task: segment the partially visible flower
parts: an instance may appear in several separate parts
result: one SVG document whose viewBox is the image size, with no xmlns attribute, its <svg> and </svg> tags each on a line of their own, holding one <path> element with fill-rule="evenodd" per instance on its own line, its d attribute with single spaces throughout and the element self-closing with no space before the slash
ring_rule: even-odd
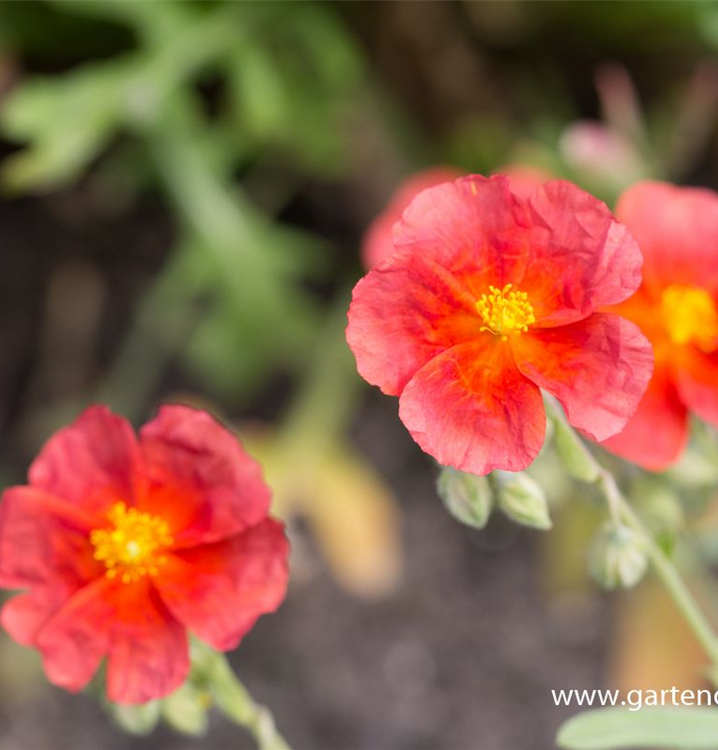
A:
<svg viewBox="0 0 718 750">
<path fill-rule="evenodd" d="M 708 189 L 678 187 L 665 183 L 646 181 L 637 184 L 622 194 L 617 206 L 617 215 L 638 241 L 645 259 L 643 284 L 633 297 L 611 310 L 636 322 L 653 344 L 655 353 L 655 373 L 636 413 L 622 432 L 604 443 L 608 449 L 650 470 L 662 470 L 679 458 L 688 440 L 688 411 L 718 427 L 718 194 Z"/>
<path fill-rule="evenodd" d="M 648 168 L 639 152 L 632 142 L 624 135 L 599 122 L 585 121 L 576 121 L 566 128 L 560 139 L 559 150 L 563 159 L 574 171 L 582 177 L 582 182 L 599 185 L 607 189 L 618 191 L 647 175 Z"/>
<path fill-rule="evenodd" d="M 452 181 L 461 175 L 460 171 L 449 167 L 438 166 L 414 174 L 404 181 L 393 194 L 387 207 L 369 226 L 362 240 L 362 260 L 365 268 L 370 269 L 377 265 L 393 252 L 392 232 L 394 224 L 400 219 L 403 212 L 417 194 L 426 189 L 442 183 Z"/>
<path fill-rule="evenodd" d="M 89 408 L 70 426 L 53 435 L 29 469 L 29 484 L 6 489 L 0 505 L 0 586 L 29 590 L 9 600 L 0 613 L 2 624 L 15 640 L 40 650 L 48 680 L 73 692 L 84 688 L 106 656 L 108 699 L 120 703 L 140 703 L 166 695 L 183 683 L 189 670 L 187 629 L 219 651 L 234 648 L 260 615 L 275 610 L 284 597 L 287 581 L 287 542 L 280 524 L 267 516 L 270 497 L 257 463 L 247 455 L 232 434 L 204 412 L 175 404 L 161 408 L 157 417 L 143 427 L 138 441 L 127 421 L 100 406 Z"/>
<path fill-rule="evenodd" d="M 596 312 L 596 308 L 628 298 L 640 284 L 641 256 L 634 239 L 601 202 L 566 181 L 547 182 L 524 201 L 512 192 L 509 178 L 470 176 L 423 191 L 412 201 L 394 231 L 395 252 L 355 285 L 346 334 L 361 376 L 387 394 L 400 396 L 399 415 L 419 445 L 444 465 L 481 475 L 496 469 L 518 471 L 529 465 L 539 452 L 546 432 L 541 387 L 561 401 L 572 425 L 600 440 L 618 432 L 635 410 L 652 372 L 651 346 L 635 325 L 617 316 Z"/>
<path fill-rule="evenodd" d="M 380 263 L 394 251 L 392 234 L 394 226 L 416 195 L 424 190 L 442 183 L 453 181 L 461 176 L 460 171 L 449 167 L 434 167 L 412 175 L 400 185 L 391 198 L 388 206 L 370 225 L 362 240 L 362 257 L 365 269 L 369 270 Z M 525 199 L 542 184 L 552 179 L 552 175 L 543 169 L 522 165 L 513 165 L 499 171 L 511 178 L 511 191 L 519 197 Z"/>
</svg>

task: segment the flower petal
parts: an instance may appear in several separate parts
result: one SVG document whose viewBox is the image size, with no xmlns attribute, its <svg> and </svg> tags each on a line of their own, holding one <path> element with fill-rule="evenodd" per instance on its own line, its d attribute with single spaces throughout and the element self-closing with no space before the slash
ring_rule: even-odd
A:
<svg viewBox="0 0 718 750">
<path fill-rule="evenodd" d="M 74 594 L 39 631 L 34 644 L 42 653 L 44 669 L 48 678 L 52 683 L 71 691 L 79 691 L 90 681 L 107 651 L 116 608 L 112 604 L 112 590 L 121 584 L 113 583 L 103 576 Z"/>
<path fill-rule="evenodd" d="M 47 584 L 56 589 L 61 588 L 66 592 L 72 592 L 97 576 L 104 569 L 93 557 L 93 549 L 88 537 L 92 525 L 92 515 L 85 514 L 83 509 L 55 496 L 29 486 L 18 486 L 7 489 L 3 494 L 0 506 L 0 585 L 9 588 L 24 588 Z"/>
<path fill-rule="evenodd" d="M 224 651 L 235 647 L 261 614 L 274 611 L 284 598 L 288 577 L 287 557 L 288 545 L 281 523 L 269 518 L 231 539 L 171 554 L 156 581 L 158 591 L 174 616 L 215 649 Z"/>
<path fill-rule="evenodd" d="M 501 287 L 522 277 L 530 257 L 529 243 L 530 216 L 525 204 L 510 191 L 510 179 L 504 175 L 496 175 L 488 179 L 478 175 L 472 175 L 422 191 L 411 203 L 394 229 L 394 244 L 397 250 L 404 249 L 430 258 L 464 282 L 476 298 L 488 290 L 489 284 Z"/>
<path fill-rule="evenodd" d="M 478 335 L 481 323 L 475 308 L 475 300 L 457 280 L 440 265 L 419 253 L 404 252 L 394 255 L 356 284 L 348 316 L 347 340 L 356 358 L 358 371 L 370 384 L 377 385 L 388 395 L 398 395 L 411 377 L 436 354 L 456 344 L 473 339 Z"/>
<path fill-rule="evenodd" d="M 53 587 L 44 587 L 40 589 L 35 589 L 31 593 L 14 596 L 5 604 L 0 612 L 0 623 L 12 638 L 19 643 L 26 646 L 33 645 L 39 631 L 63 604 L 67 598 L 67 594 L 64 590 Z"/>
<path fill-rule="evenodd" d="M 689 435 L 686 408 L 681 401 L 667 369 L 661 368 L 656 370 L 647 390 L 636 412 L 621 432 L 601 444 L 608 450 L 648 470 L 661 471 L 676 461 L 685 449 Z"/>
<path fill-rule="evenodd" d="M 113 414 L 105 406 L 92 406 L 83 412 L 73 424 L 60 430 L 47 442 L 29 469 L 30 484 L 81 506 L 89 512 L 94 512 L 99 518 L 114 502 L 123 501 L 131 505 L 136 493 L 140 456 L 136 440 L 131 427 L 125 419 Z"/>
<path fill-rule="evenodd" d="M 436 167 L 425 170 L 413 175 L 404 182 L 400 186 L 392 197 L 388 207 L 370 225 L 362 241 L 362 259 L 367 270 L 373 268 L 394 252 L 394 247 L 392 239 L 392 230 L 395 223 L 400 219 L 403 212 L 416 195 L 424 190 L 439 184 L 452 181 L 458 178 L 460 174 L 457 170 L 446 167 Z"/>
<path fill-rule="evenodd" d="M 437 356 L 425 365 L 406 386 L 400 398 L 400 417 L 420 447 L 444 465 L 477 474 L 485 474 L 495 469 L 517 471 L 526 468 L 538 454 L 545 436 L 545 413 L 539 389 L 516 370 L 509 347 L 499 339 L 488 334 L 473 342 L 457 346 Z"/>
<path fill-rule="evenodd" d="M 629 297 L 640 286 L 642 258 L 638 245 L 625 227 L 617 222 L 605 204 L 568 181 L 551 181 L 540 187 L 527 201 L 532 213 L 531 222 L 534 228 L 531 238 L 532 259 L 523 278 L 509 279 L 529 295 L 539 327 L 548 327 L 570 323 L 584 318 L 600 306 L 617 303 Z"/>
<path fill-rule="evenodd" d="M 620 317 L 608 314 L 597 313 L 582 321 L 556 328 L 537 330 L 513 338 L 511 344 L 518 369 L 538 386 L 555 396 L 563 405 L 569 422 L 596 440 L 603 440 L 619 432 L 636 410 L 650 379 L 654 367 L 651 345 L 636 325 Z"/>
<path fill-rule="evenodd" d="M 646 283 L 655 288 L 660 289 L 670 284 L 697 285 L 718 293 L 718 194 L 708 189 L 675 186 L 667 183 L 644 181 L 634 185 L 624 192 L 618 201 L 616 213 L 639 243 L 645 259 L 644 276 Z"/>
<path fill-rule="evenodd" d="M 680 363 L 677 369 L 676 378 L 678 390 L 681 398 L 691 411 L 699 417 L 718 427 L 718 353 L 706 354 L 691 346 L 687 351 L 682 352 L 682 356 L 677 359 Z"/>
<path fill-rule="evenodd" d="M 146 495 L 138 499 L 138 507 L 147 512 L 161 516 L 171 525 L 176 547 L 186 547 L 230 537 L 255 524 L 266 515 L 270 501 L 269 489 L 263 481 L 259 464 L 246 453 L 235 436 L 206 412 L 179 405 L 161 406 L 157 417 L 141 429 L 141 447 L 145 458 L 148 483 Z"/>
<path fill-rule="evenodd" d="M 186 630 L 171 614 L 154 588 L 145 580 L 121 586 L 116 597 L 117 619 L 111 634 L 107 672 L 107 693 L 109 700 L 122 704 L 138 704 L 165 696 L 180 686 L 188 676 L 190 666 Z"/>
</svg>

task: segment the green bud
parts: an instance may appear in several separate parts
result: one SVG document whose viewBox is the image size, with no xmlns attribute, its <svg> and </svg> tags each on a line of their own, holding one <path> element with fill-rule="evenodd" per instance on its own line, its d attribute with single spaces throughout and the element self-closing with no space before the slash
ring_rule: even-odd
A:
<svg viewBox="0 0 718 750">
<path fill-rule="evenodd" d="M 544 492 L 540 485 L 532 478 L 523 472 L 514 473 L 499 471 L 493 473 L 498 495 L 498 506 L 508 517 L 519 524 L 542 530 L 546 530 L 552 527 L 547 500 Z"/>
<path fill-rule="evenodd" d="M 162 716 L 169 725 L 179 732 L 190 735 L 199 735 L 205 733 L 207 726 L 207 710 L 212 702 L 207 692 L 199 690 L 189 683 L 185 684 L 165 698 L 162 702 Z"/>
<path fill-rule="evenodd" d="M 597 481 L 600 472 L 599 467 L 592 455 L 584 443 L 562 418 L 555 418 L 551 420 L 554 426 L 554 445 L 558 456 L 566 471 L 573 477 L 583 482 L 590 483 Z"/>
<path fill-rule="evenodd" d="M 438 480 L 437 487 L 438 492 L 445 506 L 451 515 L 459 521 L 474 528 L 481 529 L 486 526 L 492 509 L 492 494 L 490 484 L 487 478 L 460 471 L 449 467 L 442 467 Z"/>
<path fill-rule="evenodd" d="M 589 572 L 597 583 L 606 589 L 629 588 L 635 585 L 643 578 L 648 566 L 645 540 L 639 532 L 627 526 L 607 523 L 595 537 L 589 550 Z"/>
<path fill-rule="evenodd" d="M 153 731 L 160 719 L 161 701 L 154 700 L 140 705 L 123 705 L 107 702 L 107 709 L 117 725 L 126 732 L 137 735 L 146 735 Z"/>
</svg>

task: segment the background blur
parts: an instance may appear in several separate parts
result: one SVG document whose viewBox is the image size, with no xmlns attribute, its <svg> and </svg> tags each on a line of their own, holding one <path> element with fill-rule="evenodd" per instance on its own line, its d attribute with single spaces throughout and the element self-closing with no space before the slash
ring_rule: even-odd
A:
<svg viewBox="0 0 718 750">
<path fill-rule="evenodd" d="M 291 592 L 278 614 L 262 619 L 232 660 L 256 698 L 268 704 L 294 750 L 547 750 L 558 726 L 574 709 L 554 707 L 550 688 L 696 686 L 700 654 L 650 582 L 629 594 L 604 597 L 585 580 L 585 546 L 602 514 L 590 496 L 563 480 L 549 454 L 538 468 L 550 487 L 556 528 L 546 535 L 524 531 L 497 516 L 483 533 L 464 529 L 446 513 L 434 490 L 435 468 L 410 439 L 396 416 L 397 404 L 360 382 L 342 336 L 350 290 L 362 273 L 361 236 L 403 178 L 428 166 L 445 165 L 486 174 L 503 167 L 530 166 L 573 180 L 612 204 L 625 185 L 647 176 L 718 187 L 718 5 L 712 2 L 262 2 L 61 2 L 0 3 L 0 480 L 22 483 L 29 460 L 51 432 L 92 401 L 103 400 L 141 425 L 160 401 L 178 399 L 205 407 L 236 428 L 265 465 L 279 514 L 289 521 L 293 545 Z M 163 727 L 145 738 L 116 730 L 93 698 L 67 695 L 46 685 L 34 653 L 0 640 L 0 748 L 4 750 L 132 750 L 252 747 L 250 738 L 216 715 L 205 738 L 190 738 Z M 705 541 L 705 555 L 718 554 L 717 522 L 703 496 L 715 478 L 697 473 L 689 521 Z"/>
</svg>

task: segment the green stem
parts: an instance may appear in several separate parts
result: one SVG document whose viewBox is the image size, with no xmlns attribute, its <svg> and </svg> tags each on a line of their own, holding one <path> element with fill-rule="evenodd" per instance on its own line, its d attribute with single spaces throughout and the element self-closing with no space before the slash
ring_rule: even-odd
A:
<svg viewBox="0 0 718 750">
<path fill-rule="evenodd" d="M 250 694 L 231 668 L 226 658 L 221 654 L 213 654 L 210 669 L 207 675 L 210 690 L 217 706 L 226 716 L 252 734 L 260 750 L 290 750 L 290 746 L 278 731 L 271 713 L 266 707 L 256 703 Z"/>
<path fill-rule="evenodd" d="M 644 540 L 647 554 L 653 570 L 688 625 L 712 662 L 713 671 L 718 670 L 718 636 L 710 622 L 673 563 L 664 553 L 642 521 L 632 508 L 620 489 L 613 475 L 604 467 L 599 464 L 590 452 L 585 451 L 584 457 L 593 462 L 595 470 L 595 483 L 601 490 L 607 502 L 612 521 L 629 525 L 639 533 Z M 567 423 L 561 410 L 551 401 L 547 401 L 547 407 L 553 419 L 561 424 L 561 428 L 571 433 L 576 442 L 582 444 L 581 440 Z"/>
</svg>

